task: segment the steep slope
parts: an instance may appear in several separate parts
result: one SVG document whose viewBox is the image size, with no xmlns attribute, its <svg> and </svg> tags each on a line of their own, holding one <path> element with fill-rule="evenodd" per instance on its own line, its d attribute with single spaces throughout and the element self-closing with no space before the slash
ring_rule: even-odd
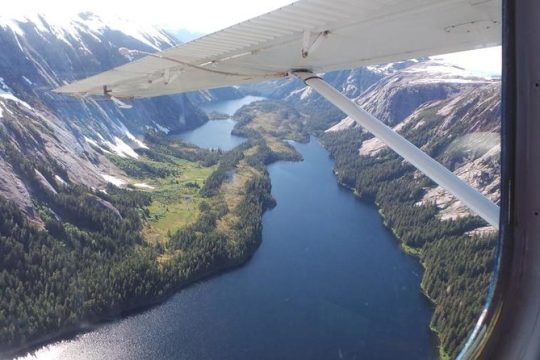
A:
<svg viewBox="0 0 540 360">
<path fill-rule="evenodd" d="M 180 130 L 187 126 L 197 125 L 197 118 L 204 122 L 204 117 L 186 100 L 185 96 L 165 97 L 159 99 L 135 101 L 132 111 L 120 111 L 110 103 L 92 100 L 82 101 L 68 97 L 56 95 L 50 91 L 58 86 L 105 70 L 129 61 L 118 53 L 118 47 L 134 48 L 144 51 L 153 51 L 175 45 L 175 40 L 166 34 L 156 29 L 139 29 L 127 23 L 119 21 L 105 20 L 91 13 L 84 13 L 66 23 L 59 24 L 41 16 L 16 20 L 0 20 L 0 44 L 3 50 L 0 56 L 0 75 L 15 95 L 31 104 L 41 102 L 48 108 L 64 118 L 74 121 L 85 130 L 99 132 L 102 136 L 117 132 L 122 129 L 121 122 L 133 133 L 142 133 L 145 126 L 161 126 L 176 130 Z M 186 118 L 192 118 L 193 124 L 186 124 Z"/>
<path fill-rule="evenodd" d="M 322 137 L 323 142 L 336 160 L 335 171 L 338 180 L 361 196 L 375 201 L 384 217 L 387 225 L 396 234 L 404 250 L 419 257 L 425 269 L 422 281 L 422 290 L 436 304 L 431 326 L 439 335 L 441 359 L 454 358 L 458 354 L 481 311 L 493 267 L 496 232 L 441 188 L 437 186 L 379 141 L 357 127 L 351 119 L 344 119 L 338 124 L 328 129 Z M 422 62 L 384 78 L 354 100 L 378 116 L 416 145 L 438 160 L 495 202 L 499 202 L 500 162 L 500 81 L 471 76 L 460 69 L 431 62 Z"/>
<path fill-rule="evenodd" d="M 175 45 L 176 40 L 163 31 L 153 27 L 135 25 L 120 19 L 103 18 L 91 13 L 81 13 L 76 18 L 61 22 L 53 18 L 36 15 L 17 19 L 0 17 L 0 112 L 0 132 L 3 141 L 21 154 L 30 157 L 43 166 L 57 169 L 63 172 L 66 182 L 73 182 L 96 188 L 105 186 L 107 182 L 122 183 L 122 173 L 106 157 L 110 153 L 125 157 L 137 158 L 136 149 L 147 147 L 139 138 L 150 128 L 167 133 L 196 127 L 208 120 L 207 116 L 194 105 L 222 99 L 228 99 L 241 96 L 235 88 L 228 88 L 196 93 L 131 101 L 133 108 L 122 110 L 106 99 L 79 99 L 55 94 L 51 91 L 60 85 L 109 69 L 131 60 L 120 55 L 117 48 L 124 47 L 151 52 Z M 39 221 L 32 204 L 31 191 L 23 178 L 14 171 L 15 164 L 5 156 L 0 155 L 2 177 L 0 181 L 0 195 L 15 201 L 34 221 Z"/>
<path fill-rule="evenodd" d="M 461 69 L 432 61 L 417 64 L 383 79 L 354 100 L 361 106 L 429 152 L 457 174 L 481 191 L 495 202 L 499 202 L 500 136 L 500 83 L 496 80 L 474 76 Z M 427 192 L 421 202 L 435 202 L 442 210 L 441 219 L 462 217 L 471 215 L 470 211 L 441 188 L 435 187 Z M 364 141 L 359 149 L 359 156 L 375 156 L 386 147 L 379 139 L 373 138 Z M 335 131 L 358 126 L 350 119 L 345 119 L 327 131 Z"/>
</svg>

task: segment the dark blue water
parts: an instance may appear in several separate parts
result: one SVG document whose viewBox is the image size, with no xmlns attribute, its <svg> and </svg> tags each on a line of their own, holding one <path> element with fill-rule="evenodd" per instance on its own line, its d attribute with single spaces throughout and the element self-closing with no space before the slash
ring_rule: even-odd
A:
<svg viewBox="0 0 540 360">
<path fill-rule="evenodd" d="M 376 208 L 359 200 L 336 184 L 328 154 L 315 139 L 308 144 L 295 144 L 306 160 L 301 163 L 281 162 L 269 167 L 277 207 L 265 213 L 263 220 L 263 242 L 251 260 L 242 268 L 213 278 L 183 290 L 167 302 L 146 312 L 104 326 L 74 339 L 52 345 L 39 351 L 38 358 L 81 359 L 268 359 L 436 359 L 435 340 L 428 328 L 431 311 L 430 306 L 419 290 L 421 269 L 416 260 L 402 253 L 390 232 L 385 229 Z"/>
</svg>

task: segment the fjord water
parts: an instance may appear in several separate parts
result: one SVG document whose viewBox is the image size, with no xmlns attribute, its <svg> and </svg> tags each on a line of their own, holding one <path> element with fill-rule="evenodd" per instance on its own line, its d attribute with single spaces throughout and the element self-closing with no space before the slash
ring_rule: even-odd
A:
<svg viewBox="0 0 540 360">
<path fill-rule="evenodd" d="M 304 157 L 303 162 L 278 162 L 269 167 L 273 193 L 278 205 L 263 215 L 263 241 L 251 260 L 243 267 L 211 278 L 181 291 L 164 304 L 144 312 L 100 327 L 82 335 L 42 348 L 35 354 L 37 358 L 86 359 L 365 359 L 436 359 L 436 339 L 428 328 L 432 307 L 420 292 L 421 268 L 417 260 L 401 252 L 395 238 L 384 226 L 375 206 L 359 200 L 349 191 L 338 186 L 332 172 L 332 160 L 315 138 L 308 144 L 293 144 Z"/>
<path fill-rule="evenodd" d="M 219 101 L 207 104 L 201 106 L 201 109 L 208 113 L 213 112 L 213 111 L 231 116 L 241 107 L 255 101 L 264 99 L 264 97 L 252 96 L 246 96 L 241 98 L 229 100 Z"/>
<path fill-rule="evenodd" d="M 188 143 L 194 144 L 204 148 L 219 149 L 227 151 L 231 149 L 245 141 L 245 139 L 231 134 L 231 132 L 236 122 L 228 118 L 223 120 L 210 120 L 197 129 L 188 131 L 173 135 L 176 138 Z"/>
<path fill-rule="evenodd" d="M 186 131 L 173 136 L 188 143 L 194 144 L 206 148 L 219 148 L 223 150 L 229 150 L 242 143 L 246 139 L 230 134 L 235 122 L 230 119 L 225 119 L 223 120 L 214 120 L 209 121 L 200 127 L 193 130 Z M 265 98 L 253 96 L 246 96 L 239 99 L 221 101 L 204 105 L 200 108 L 208 113 L 216 111 L 217 112 L 231 116 L 242 106 Z"/>
</svg>

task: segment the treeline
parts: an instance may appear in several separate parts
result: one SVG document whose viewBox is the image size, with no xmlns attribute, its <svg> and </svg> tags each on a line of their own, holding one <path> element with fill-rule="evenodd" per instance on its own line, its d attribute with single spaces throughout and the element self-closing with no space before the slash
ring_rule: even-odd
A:
<svg viewBox="0 0 540 360">
<path fill-rule="evenodd" d="M 153 244 L 144 240 L 140 232 L 149 215 L 148 206 L 151 201 L 151 194 L 108 186 L 106 191 L 96 191 L 80 185 L 57 183 L 55 173 L 68 180 L 67 174 L 52 159 L 46 164 L 39 158 L 22 153 L 7 140 L 0 143 L 0 156 L 14 166 L 16 172 L 32 190 L 40 223 L 33 222 L 13 203 L 0 196 L 0 324 L 0 352 L 28 344 L 65 331 L 77 330 L 81 323 L 117 317 L 128 311 L 163 298 L 182 286 L 208 275 L 242 263 L 248 259 L 261 241 L 261 216 L 265 208 L 273 206 L 270 181 L 266 171 L 248 181 L 238 205 L 232 210 L 218 197 L 211 197 L 220 189 L 219 175 L 215 175 L 201 190 L 208 193 L 207 200 L 200 204 L 200 215 L 194 223 L 170 235 L 169 242 Z M 145 153 L 164 164 L 181 159 L 184 155 L 206 164 L 219 163 L 216 173 L 221 174 L 234 170 L 250 143 L 228 153 L 206 151 L 155 136 L 151 140 L 153 148 Z M 232 227 L 225 233 L 217 228 L 218 220 L 232 211 L 234 215 Z M 252 162 L 262 167 L 258 160 L 267 157 L 254 151 L 250 156 Z M 260 143 L 255 148 L 264 149 Z"/>
<path fill-rule="evenodd" d="M 234 135 L 250 138 L 258 138 L 264 135 L 270 136 L 278 139 L 282 141 L 286 139 L 301 142 L 309 142 L 309 133 L 306 126 L 308 123 L 307 118 L 293 107 L 285 102 L 273 100 L 263 100 L 251 103 L 242 107 L 234 114 L 234 118 L 237 122 L 234 127 L 231 133 Z M 258 124 L 255 128 L 249 126 L 255 119 L 262 116 L 262 124 Z"/>
<path fill-rule="evenodd" d="M 128 176 L 136 178 L 152 178 L 150 177 L 164 178 L 170 176 L 175 176 L 179 175 L 177 168 L 175 165 L 168 162 L 163 162 L 160 160 L 154 161 L 130 159 L 123 158 L 117 155 L 109 155 L 107 156 L 112 163 L 125 172 Z"/>
<path fill-rule="evenodd" d="M 245 195 L 237 206 L 233 209 L 229 209 L 223 204 L 213 204 L 213 206 L 206 202 L 200 203 L 200 216 L 196 222 L 181 229 L 172 234 L 167 245 L 167 253 L 175 254 L 172 261 L 168 262 L 166 272 L 171 272 L 179 275 L 178 282 L 191 281 L 232 266 L 238 266 L 248 259 L 260 243 L 262 230 L 261 219 L 263 211 L 268 207 L 273 206 L 273 200 L 270 194 L 271 188 L 269 177 L 266 173 L 263 177 L 256 177 L 248 181 L 245 190 Z M 230 211 L 234 213 L 236 220 L 230 232 L 226 234 L 216 228 L 217 222 Z"/>
<path fill-rule="evenodd" d="M 454 358 L 462 347 L 480 314 L 492 270 L 496 235 L 469 235 L 465 233 L 487 224 L 478 217 L 467 217 L 454 220 L 441 221 L 436 216 L 438 212 L 434 204 L 418 204 L 425 193 L 425 188 L 434 184 L 428 179 L 414 172 L 414 169 L 390 150 L 383 150 L 374 157 L 358 156 L 358 150 L 363 139 L 367 137 L 359 129 L 347 131 L 326 133 L 320 138 L 335 160 L 335 172 L 340 183 L 352 189 L 362 197 L 375 201 L 383 214 L 387 226 L 391 228 L 407 250 L 418 255 L 425 268 L 422 284 L 423 291 L 436 304 L 431 326 L 438 333 L 441 343 L 442 353 Z M 433 154 L 437 154 L 444 146 L 440 144 L 429 149 Z M 413 138 L 413 142 L 422 143 L 422 139 Z"/>
<path fill-rule="evenodd" d="M 173 163 L 178 159 L 184 159 L 193 162 L 197 162 L 206 167 L 211 166 L 217 163 L 222 153 L 220 150 L 216 151 L 200 148 L 194 145 L 182 142 L 182 141 L 170 137 L 154 130 L 150 130 L 145 133 L 144 141 L 149 147 L 149 149 L 140 149 L 136 150 L 142 155 L 145 155 L 152 160 L 165 163 L 173 161 Z"/>
<path fill-rule="evenodd" d="M 202 189 L 200 190 L 201 195 L 208 197 L 216 195 L 219 189 L 224 181 L 231 178 L 234 174 L 234 170 L 238 164 L 244 157 L 244 151 L 252 146 L 250 142 L 245 142 L 223 154 L 219 162 L 217 169 L 206 179 Z"/>
<path fill-rule="evenodd" d="M 37 339 L 44 335 L 75 327 L 82 321 L 92 321 L 104 315 L 114 316 L 136 303 L 157 295 L 161 290 L 161 281 L 151 254 L 153 250 L 145 245 L 140 234 L 143 212 L 139 210 L 148 203 L 147 197 L 138 193 L 109 187 L 107 195 L 79 186 L 64 186 L 55 193 L 43 188 L 39 191 L 47 191 L 37 206 L 45 227 L 39 229 L 15 205 L 0 197 L 0 286 L 2 290 L 0 297 L 0 343 L 2 347 L 15 347 Z"/>
</svg>

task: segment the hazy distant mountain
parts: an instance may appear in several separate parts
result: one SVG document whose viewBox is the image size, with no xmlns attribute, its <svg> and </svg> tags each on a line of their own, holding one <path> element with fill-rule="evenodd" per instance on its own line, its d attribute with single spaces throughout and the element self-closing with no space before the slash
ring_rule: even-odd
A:
<svg viewBox="0 0 540 360">
<path fill-rule="evenodd" d="M 177 30 L 169 30 L 175 37 L 177 39 L 181 42 L 185 43 L 205 35 L 205 33 L 196 32 L 192 32 L 186 29 L 179 29 Z"/>
</svg>

